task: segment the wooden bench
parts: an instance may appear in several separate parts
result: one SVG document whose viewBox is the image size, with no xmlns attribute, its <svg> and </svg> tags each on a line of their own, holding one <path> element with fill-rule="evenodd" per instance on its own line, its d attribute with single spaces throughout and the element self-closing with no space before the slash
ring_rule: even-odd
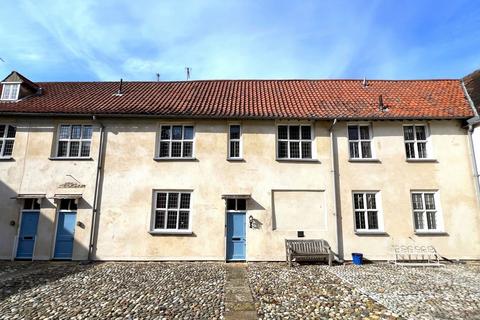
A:
<svg viewBox="0 0 480 320">
<path fill-rule="evenodd" d="M 414 245 L 393 245 L 394 253 L 394 259 L 393 263 L 396 265 L 405 266 L 444 266 L 440 262 L 440 257 L 437 253 L 436 249 L 432 246 Z"/>
<path fill-rule="evenodd" d="M 288 265 L 292 266 L 293 258 L 296 261 L 313 261 L 324 260 L 328 261 L 329 266 L 331 266 L 333 258 L 333 253 L 330 246 L 326 240 L 320 239 L 298 240 L 300 239 L 291 240 L 285 239 L 286 255 Z"/>
</svg>

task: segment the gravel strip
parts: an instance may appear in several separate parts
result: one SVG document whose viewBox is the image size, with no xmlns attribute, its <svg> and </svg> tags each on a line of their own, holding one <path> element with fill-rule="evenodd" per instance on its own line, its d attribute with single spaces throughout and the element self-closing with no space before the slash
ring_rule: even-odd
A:
<svg viewBox="0 0 480 320">
<path fill-rule="evenodd" d="M 398 319 L 396 315 L 358 290 L 345 283 L 336 276 L 328 272 L 326 267 L 315 265 L 303 265 L 290 268 L 283 263 L 249 263 L 248 268 L 248 277 L 251 289 L 256 301 L 257 313 L 261 319 L 323 319 L 327 318 L 334 319 Z"/>
<path fill-rule="evenodd" d="M 444 267 L 402 267 L 389 264 L 374 264 L 360 266 L 350 265 L 338 266 L 326 269 L 361 290 L 366 294 L 395 312 L 408 319 L 480 319 L 480 265 L 448 265 Z"/>
<path fill-rule="evenodd" d="M 85 265 L 70 263 L 60 267 L 53 263 L 25 277 L 16 277 L 0 283 L 0 319 L 14 319 L 18 318 L 39 319 L 55 318 L 61 319 L 110 318 L 146 319 L 223 319 L 224 301 L 225 265 L 218 263 L 144 263 L 129 262 L 125 263 L 104 263 Z"/>
</svg>

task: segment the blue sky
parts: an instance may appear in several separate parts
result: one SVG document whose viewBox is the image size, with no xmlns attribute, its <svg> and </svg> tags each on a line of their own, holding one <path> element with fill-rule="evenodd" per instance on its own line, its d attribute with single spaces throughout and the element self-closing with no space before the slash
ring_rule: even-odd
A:
<svg viewBox="0 0 480 320">
<path fill-rule="evenodd" d="M 67 81 L 126 80 L 155 80 L 157 71 L 163 80 L 185 80 L 185 66 L 192 67 L 192 79 L 218 79 L 347 78 L 407 79 L 412 78 L 458 78 L 480 67 L 480 1 L 351 1 L 215 0 L 182 1 L 112 0 L 67 0 L 17 1 L 11 0 L 2 2 L 0 13 L 0 56 L 5 62 L 0 62 L 0 78 L 15 69 L 35 81 Z"/>
</svg>

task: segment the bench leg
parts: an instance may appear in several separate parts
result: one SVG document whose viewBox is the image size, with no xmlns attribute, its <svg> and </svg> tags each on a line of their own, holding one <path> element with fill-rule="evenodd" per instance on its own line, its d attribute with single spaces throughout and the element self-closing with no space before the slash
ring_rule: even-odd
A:
<svg viewBox="0 0 480 320">
<path fill-rule="evenodd" d="M 332 266 L 332 262 L 333 258 L 332 260 L 332 255 L 331 252 L 328 256 L 328 262 L 329 266 Z"/>
</svg>

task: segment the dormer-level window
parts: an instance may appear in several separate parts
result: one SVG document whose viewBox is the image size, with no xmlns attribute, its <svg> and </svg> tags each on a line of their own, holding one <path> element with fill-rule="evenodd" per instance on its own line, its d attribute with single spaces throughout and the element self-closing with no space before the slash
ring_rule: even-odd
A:
<svg viewBox="0 0 480 320">
<path fill-rule="evenodd" d="M 19 95 L 20 84 L 14 83 L 16 84 L 12 84 L 4 83 L 1 97 L 1 100 L 17 100 Z"/>
</svg>

